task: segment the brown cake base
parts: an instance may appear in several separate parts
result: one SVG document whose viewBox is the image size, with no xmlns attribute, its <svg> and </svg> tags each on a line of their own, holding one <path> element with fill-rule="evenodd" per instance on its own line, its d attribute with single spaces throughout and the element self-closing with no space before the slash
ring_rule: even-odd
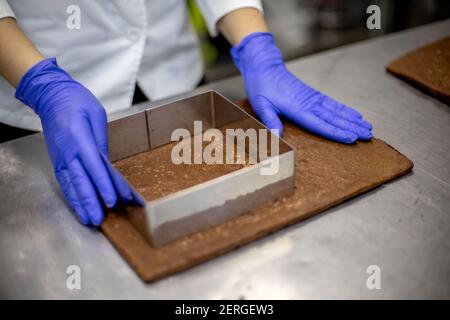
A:
<svg viewBox="0 0 450 320">
<path fill-rule="evenodd" d="M 391 73 L 405 80 L 420 89 L 434 96 L 446 104 L 450 104 L 450 36 L 418 49 L 405 55 L 390 63 L 386 68 Z"/>
<path fill-rule="evenodd" d="M 123 257 L 144 281 L 152 281 L 177 272 L 181 271 L 253 241 L 277 230 L 305 219 L 411 171 L 413 164 L 409 159 L 381 140 L 375 138 L 370 142 L 359 142 L 354 145 L 344 145 L 323 139 L 286 123 L 283 138 L 296 149 L 296 177 L 294 194 L 278 201 L 257 209 L 223 224 L 185 237 L 158 248 L 152 248 L 122 213 L 109 213 L 101 228 Z M 243 102 L 243 108 L 249 110 L 248 104 Z"/>
<path fill-rule="evenodd" d="M 243 168 L 246 164 L 238 164 L 236 153 L 233 164 L 218 164 L 212 165 L 198 164 L 194 164 L 192 156 L 191 164 L 181 164 L 175 165 L 171 159 L 171 152 L 176 143 L 170 143 L 150 151 L 144 152 L 115 162 L 114 165 L 140 195 L 142 195 L 147 201 L 154 200 L 216 178 Z M 209 142 L 204 142 L 202 147 L 206 147 Z"/>
</svg>

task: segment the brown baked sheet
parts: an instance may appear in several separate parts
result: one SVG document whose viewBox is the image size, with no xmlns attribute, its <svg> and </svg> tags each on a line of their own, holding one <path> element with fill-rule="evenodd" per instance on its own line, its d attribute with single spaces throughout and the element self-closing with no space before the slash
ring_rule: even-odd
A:
<svg viewBox="0 0 450 320">
<path fill-rule="evenodd" d="M 144 281 L 152 281 L 186 269 L 225 253 L 282 228 L 305 219 L 411 171 L 413 164 L 409 159 L 381 140 L 374 138 L 369 142 L 359 142 L 353 145 L 345 145 L 329 141 L 311 134 L 289 123 L 285 123 L 284 139 L 296 149 L 296 169 L 295 192 L 291 195 L 215 227 L 187 236 L 158 248 L 152 248 L 127 219 L 123 212 L 110 212 L 100 228 L 131 266 Z M 202 175 L 202 170 L 197 170 L 190 173 L 194 175 Z M 248 111 L 250 106 L 245 102 L 240 105 Z M 159 179 L 163 179 L 164 172 L 159 172 Z M 190 179 L 196 180 L 197 176 Z"/>
<path fill-rule="evenodd" d="M 434 96 L 446 104 L 450 104 L 450 37 L 448 37 L 432 43 L 406 54 L 387 65 L 386 69 L 393 74 L 405 80 L 414 86 Z"/>
<path fill-rule="evenodd" d="M 144 199 L 148 201 L 158 199 L 173 193 L 213 179 L 238 170 L 243 168 L 246 165 L 237 163 L 238 157 L 236 152 L 234 155 L 234 164 L 220 164 L 214 165 L 194 164 L 192 155 L 191 158 L 191 164 L 174 164 L 171 160 L 171 152 L 176 143 L 174 142 L 157 148 L 153 150 L 140 153 L 115 162 L 114 165 L 118 170 Z M 202 141 L 203 149 L 210 143 Z M 244 162 L 248 159 L 238 159 Z"/>
</svg>

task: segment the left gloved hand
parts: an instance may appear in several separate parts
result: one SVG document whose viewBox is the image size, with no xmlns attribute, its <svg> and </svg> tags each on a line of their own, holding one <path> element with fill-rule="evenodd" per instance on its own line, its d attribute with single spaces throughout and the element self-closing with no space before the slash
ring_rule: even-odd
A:
<svg viewBox="0 0 450 320">
<path fill-rule="evenodd" d="M 286 69 L 280 50 L 276 46 L 272 34 L 256 32 L 245 37 L 238 46 L 232 48 L 231 53 L 234 61 L 243 76 L 248 97 L 254 111 L 265 125 L 271 129 L 278 129 L 281 136 L 282 126 L 279 116 L 283 116 L 298 125 L 312 132 L 329 139 L 344 143 L 353 143 L 357 140 L 368 140 L 372 139 L 371 124 L 364 120 L 359 112 L 336 101 L 312 88 L 297 78 Z"/>
<path fill-rule="evenodd" d="M 77 217 L 81 223 L 98 226 L 102 223 L 104 215 L 101 202 L 111 209 L 119 200 L 124 203 L 134 203 L 144 206 L 143 202 L 120 174 L 111 164 L 107 158 L 108 153 L 106 111 L 94 95 L 80 83 L 74 80 L 68 73 L 58 66 L 55 58 L 48 58 L 37 63 L 23 76 L 16 90 L 16 98 L 32 108 L 40 117 L 49 155 L 53 166 L 56 178 L 67 201 L 74 210 Z"/>
</svg>

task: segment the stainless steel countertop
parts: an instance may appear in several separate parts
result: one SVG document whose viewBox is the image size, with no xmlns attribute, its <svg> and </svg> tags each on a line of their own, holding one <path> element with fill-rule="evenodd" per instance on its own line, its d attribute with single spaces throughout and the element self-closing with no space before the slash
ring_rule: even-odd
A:
<svg viewBox="0 0 450 320">
<path fill-rule="evenodd" d="M 450 20 L 344 47 L 288 63 L 290 70 L 314 87 L 360 110 L 374 124 L 374 134 L 397 148 L 415 163 L 414 172 L 303 222 L 295 225 L 191 269 L 150 284 L 144 284 L 99 231 L 79 225 L 62 199 L 48 160 L 42 135 L 38 134 L 0 145 L 0 298 L 192 298 L 255 298 L 450 298 L 450 108 L 386 73 L 384 68 L 387 63 L 406 52 L 439 38 L 450 35 Z M 241 99 L 244 95 L 240 78 L 231 78 L 199 89 L 216 89 L 230 99 Z M 66 289 L 66 267 L 77 264 L 81 269 L 81 290 Z M 369 290 L 366 286 L 368 265 L 379 265 L 381 272 L 381 290 Z"/>
</svg>

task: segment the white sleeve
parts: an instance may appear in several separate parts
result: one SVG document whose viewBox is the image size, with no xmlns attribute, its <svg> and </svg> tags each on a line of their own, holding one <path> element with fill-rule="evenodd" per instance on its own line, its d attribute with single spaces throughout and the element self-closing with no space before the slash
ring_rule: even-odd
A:
<svg viewBox="0 0 450 320">
<path fill-rule="evenodd" d="M 257 9 L 263 11 L 262 5 L 260 0 L 196 0 L 199 7 L 207 24 L 207 27 L 210 34 L 213 37 L 217 36 L 218 32 L 217 27 L 217 22 L 225 15 L 234 10 L 248 7 Z"/>
<path fill-rule="evenodd" d="M 14 14 L 7 2 L 6 0 L 0 0 L 0 19 L 3 18 L 7 17 L 11 17 L 15 18 Z"/>
</svg>

